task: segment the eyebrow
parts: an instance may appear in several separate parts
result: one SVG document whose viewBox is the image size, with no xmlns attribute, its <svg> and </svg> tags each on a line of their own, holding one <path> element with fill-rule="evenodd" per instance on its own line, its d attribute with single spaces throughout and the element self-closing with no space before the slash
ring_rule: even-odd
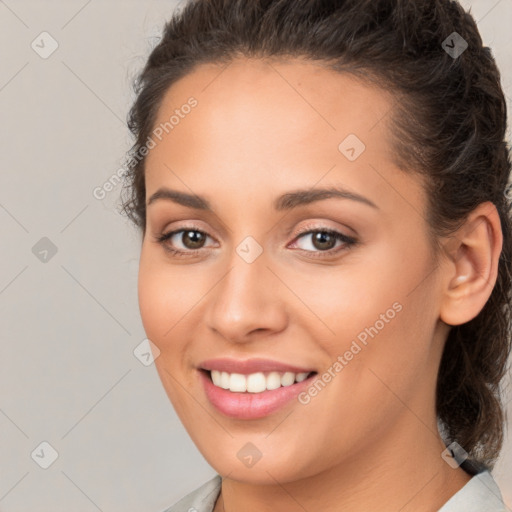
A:
<svg viewBox="0 0 512 512">
<path fill-rule="evenodd" d="M 358 194 L 339 187 L 330 187 L 326 188 L 300 189 L 288 192 L 276 198 L 273 204 L 275 210 L 280 211 L 289 210 L 318 201 L 334 198 L 346 199 L 356 201 L 376 209 L 379 209 L 377 205 L 367 198 Z M 164 187 L 157 190 L 148 200 L 147 207 L 158 200 L 168 200 L 186 207 L 206 211 L 213 212 L 210 202 L 204 197 L 194 194 L 190 194 Z"/>
</svg>

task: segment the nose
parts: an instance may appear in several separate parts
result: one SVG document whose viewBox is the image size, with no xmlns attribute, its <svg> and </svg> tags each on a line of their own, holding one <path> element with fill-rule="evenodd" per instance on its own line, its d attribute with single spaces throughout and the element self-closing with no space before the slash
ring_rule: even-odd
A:
<svg viewBox="0 0 512 512">
<path fill-rule="evenodd" d="M 288 321 L 285 303 L 283 299 L 284 287 L 273 271 L 268 268 L 266 258 L 262 255 L 251 263 L 247 263 L 235 254 L 228 271 L 209 294 L 209 303 L 205 318 L 208 327 L 232 343 L 247 343 L 259 336 L 268 335 L 279 332 L 285 329 Z"/>
</svg>

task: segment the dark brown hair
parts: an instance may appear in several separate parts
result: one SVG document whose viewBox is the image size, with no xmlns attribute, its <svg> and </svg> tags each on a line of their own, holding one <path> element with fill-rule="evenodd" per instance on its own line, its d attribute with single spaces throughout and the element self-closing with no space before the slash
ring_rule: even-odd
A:
<svg viewBox="0 0 512 512">
<path fill-rule="evenodd" d="M 163 96 L 172 84 L 202 63 L 227 63 L 238 57 L 301 57 L 317 61 L 330 69 L 351 74 L 389 91 L 395 100 L 388 117 L 392 131 L 397 163 L 404 172 L 416 173 L 423 181 L 428 199 L 427 218 L 436 261 L 442 249 L 439 241 L 462 225 L 471 211 L 482 202 L 491 201 L 498 209 L 504 237 L 496 284 L 489 299 L 477 317 L 463 325 L 451 327 L 439 369 L 436 396 L 437 416 L 446 444 L 456 441 L 469 453 L 471 461 L 493 468 L 503 443 L 504 415 L 500 389 L 511 347 L 511 313 L 512 223 L 506 190 L 511 166 L 509 150 L 505 140 L 507 122 L 506 103 L 500 83 L 500 74 L 489 48 L 484 47 L 474 19 L 454 0 L 193 0 L 184 4 L 165 25 L 163 35 L 134 84 L 136 99 L 129 113 L 128 126 L 136 140 L 128 155 L 124 202 L 121 210 L 145 233 L 146 216 L 145 205 L 144 158 L 141 153 L 152 131 Z M 448 53 L 450 49 L 465 42 L 468 46 L 460 55 Z"/>
</svg>

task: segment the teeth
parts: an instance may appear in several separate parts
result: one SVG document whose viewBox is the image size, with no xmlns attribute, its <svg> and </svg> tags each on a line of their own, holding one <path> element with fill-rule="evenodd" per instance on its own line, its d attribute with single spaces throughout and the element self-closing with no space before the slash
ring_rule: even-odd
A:
<svg viewBox="0 0 512 512">
<path fill-rule="evenodd" d="M 266 389 L 269 390 L 277 389 L 277 388 L 281 387 L 281 377 L 279 373 L 277 372 L 271 372 L 266 378 Z"/>
<path fill-rule="evenodd" d="M 292 385 L 295 381 L 295 374 L 291 372 L 286 372 L 281 378 L 281 385 L 283 386 L 287 386 Z"/>
<path fill-rule="evenodd" d="M 244 375 L 240 374 L 239 374 L 234 373 L 230 374 L 229 386 L 229 390 L 236 392 L 243 392 L 247 391 L 247 380 Z"/>
<path fill-rule="evenodd" d="M 283 373 L 275 372 L 271 372 L 266 375 L 262 372 L 259 372 L 247 375 L 223 372 L 216 370 L 212 370 L 210 375 L 215 386 L 235 392 L 241 392 L 260 393 L 266 390 L 273 390 L 283 386 L 289 386 L 297 382 L 301 382 L 306 379 L 309 373 L 299 373 L 287 372 Z"/>
<path fill-rule="evenodd" d="M 258 392 L 262 391 L 266 389 L 266 376 L 262 373 L 255 373 L 249 375 L 246 377 L 241 376 L 246 382 L 246 390 L 250 392 Z"/>
<path fill-rule="evenodd" d="M 296 383 L 297 382 L 301 382 L 307 378 L 308 374 L 309 373 L 300 373 L 295 376 Z"/>
<path fill-rule="evenodd" d="M 225 389 L 229 389 L 230 378 L 228 373 L 224 372 L 217 372 L 217 374 L 220 374 L 220 387 L 224 388 Z"/>
</svg>

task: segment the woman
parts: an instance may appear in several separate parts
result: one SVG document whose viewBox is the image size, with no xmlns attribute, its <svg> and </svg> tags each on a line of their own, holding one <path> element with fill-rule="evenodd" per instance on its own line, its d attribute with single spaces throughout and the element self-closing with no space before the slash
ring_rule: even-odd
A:
<svg viewBox="0 0 512 512">
<path fill-rule="evenodd" d="M 499 72 L 489 49 L 484 47 L 474 21 L 455 1 L 443 0 L 191 0 L 170 19 L 136 84 L 137 97 L 128 122 L 136 140 L 129 157 L 130 178 L 124 210 L 142 231 L 138 301 L 144 327 L 157 355 L 155 365 L 173 406 L 195 444 L 219 475 L 166 511 L 211 512 L 300 511 L 501 511 L 506 509 L 491 472 L 502 445 L 504 418 L 499 389 L 510 350 L 512 245 L 510 205 L 506 190 L 511 165 L 505 139 L 506 107 Z"/>
</svg>

